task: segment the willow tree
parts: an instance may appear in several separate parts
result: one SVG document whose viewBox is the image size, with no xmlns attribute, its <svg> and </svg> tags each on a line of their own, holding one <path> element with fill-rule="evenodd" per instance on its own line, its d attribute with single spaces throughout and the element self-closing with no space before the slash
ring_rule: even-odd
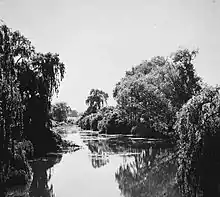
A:
<svg viewBox="0 0 220 197">
<path fill-rule="evenodd" d="M 12 32 L 5 24 L 1 24 L 0 27 L 0 110 L 1 114 L 0 121 L 0 147 L 1 151 L 3 151 L 5 155 L 4 158 L 7 159 L 8 148 L 14 151 L 13 141 L 14 142 L 12 137 L 15 135 L 21 135 L 23 128 L 23 115 L 24 107 L 21 94 L 20 94 L 18 77 L 20 68 L 28 61 L 30 56 L 34 50 L 29 41 L 18 32 Z"/>
<path fill-rule="evenodd" d="M 48 116 L 51 104 L 51 100 L 54 93 L 57 93 L 60 82 L 63 79 L 65 70 L 64 64 L 60 62 L 58 54 L 47 53 L 47 54 L 36 53 L 34 48 L 31 44 L 31 42 L 17 31 L 13 31 L 4 24 L 0 24 L 0 29 L 0 136 L 0 151 L 5 153 L 4 159 L 8 160 L 6 156 L 9 150 L 14 151 L 14 140 L 20 140 L 25 137 L 34 140 L 34 135 L 30 135 L 38 130 L 38 134 L 42 134 L 45 128 L 50 128 L 50 122 Z"/>
<path fill-rule="evenodd" d="M 97 89 L 91 89 L 90 93 L 85 102 L 89 106 L 87 110 L 88 113 L 93 113 L 98 111 L 96 110 L 102 109 L 100 108 L 104 106 L 104 104 L 107 104 L 108 94 L 101 90 Z"/>
<path fill-rule="evenodd" d="M 27 138 L 31 140 L 36 150 L 38 149 L 40 152 L 45 151 L 48 147 L 49 140 L 51 140 L 51 134 L 50 130 L 51 124 L 49 114 L 50 113 L 52 96 L 57 93 L 60 83 L 64 76 L 65 68 L 63 63 L 61 63 L 58 54 L 54 54 L 48 53 L 44 54 L 38 53 L 34 53 L 28 65 L 23 72 L 21 72 L 19 76 L 20 84 L 20 89 L 23 96 L 24 94 L 24 101 L 26 108 L 24 115 L 25 125 L 24 133 Z"/>
<path fill-rule="evenodd" d="M 200 94 L 190 99 L 182 108 L 178 114 L 176 125 L 176 131 L 179 137 L 178 144 L 178 173 L 178 178 L 183 196 L 195 196 L 199 193 L 204 194 L 201 196 L 219 196 L 219 191 L 218 187 L 219 181 L 219 163 L 220 159 L 219 154 L 220 126 L 220 97 L 219 88 L 209 88 L 207 87 L 202 90 Z"/>
</svg>

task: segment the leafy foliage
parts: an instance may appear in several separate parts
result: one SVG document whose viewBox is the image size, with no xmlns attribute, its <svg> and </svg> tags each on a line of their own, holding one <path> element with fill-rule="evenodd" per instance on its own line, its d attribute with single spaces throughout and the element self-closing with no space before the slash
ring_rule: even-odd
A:
<svg viewBox="0 0 220 197">
<path fill-rule="evenodd" d="M 108 94 L 101 90 L 97 89 L 93 89 L 89 92 L 91 93 L 89 95 L 85 102 L 89 106 L 86 112 L 88 114 L 94 113 L 96 112 L 104 106 L 104 104 L 107 104 Z"/>
<path fill-rule="evenodd" d="M 78 125 L 83 129 L 87 130 L 100 131 L 100 133 L 112 134 L 121 133 L 127 134 L 130 133 L 130 129 L 131 129 L 130 125 L 128 125 L 128 122 L 124 119 L 122 117 L 119 110 L 113 107 L 104 107 L 96 113 L 93 113 L 89 115 L 85 115 L 80 118 L 78 122 Z"/>
<path fill-rule="evenodd" d="M 89 96 L 86 101 L 89 106 L 81 120 L 81 124 L 82 128 L 91 129 L 91 122 L 94 118 L 95 125 L 92 129 L 96 130 L 97 121 L 98 119 L 98 129 L 102 132 L 109 133 L 129 133 L 128 129 L 141 124 L 155 132 L 160 132 L 166 135 L 173 136 L 174 134 L 173 126 L 176 120 L 176 114 L 181 107 L 193 96 L 199 93 L 201 89 L 201 80 L 196 73 L 193 65 L 193 61 L 199 51 L 190 51 L 187 49 L 180 49 L 169 57 L 157 56 L 148 61 L 144 61 L 139 65 L 126 72 L 125 77 L 118 82 L 113 92 L 113 96 L 117 102 L 117 107 L 112 111 L 105 112 L 100 114 L 99 110 L 102 108 L 103 104 L 107 99 L 108 95 L 101 91 L 92 89 Z M 84 116 L 92 114 L 90 113 L 99 113 L 99 118 L 96 120 L 97 115 L 86 117 Z"/>
<path fill-rule="evenodd" d="M 167 134 L 172 131 L 172 127 L 175 122 L 175 114 L 181 107 L 185 103 L 194 95 L 195 95 L 201 90 L 200 78 L 196 75 L 192 61 L 193 61 L 198 51 L 190 51 L 186 49 L 182 49 L 173 54 L 169 57 L 166 58 L 158 56 L 153 58 L 149 61 L 145 61 L 136 67 L 133 67 L 131 71 L 127 71 L 125 76 L 116 86 L 113 92 L 113 95 L 117 102 L 118 106 L 124 117 L 132 126 L 138 124 L 142 121 L 149 127 L 155 130 Z"/>
<path fill-rule="evenodd" d="M 131 129 L 127 121 L 124 119 L 122 117 L 119 110 L 117 109 L 112 109 L 114 110 L 110 110 L 104 113 L 103 118 L 98 124 L 98 129 L 101 133 L 112 134 L 129 134 Z"/>
<path fill-rule="evenodd" d="M 0 151 L 1 155 L 0 160 L 0 165 L 5 166 L 3 170 L 6 176 L 12 168 L 11 163 L 17 163 L 17 156 L 24 157 L 23 161 L 27 155 L 31 155 L 34 147 L 34 153 L 44 153 L 51 149 L 56 150 L 57 136 L 54 136 L 50 128 L 51 126 L 49 114 L 51 106 L 51 101 L 53 94 L 58 93 L 58 90 L 60 83 L 64 76 L 65 70 L 64 64 L 60 60 L 58 54 L 46 53 L 47 54 L 37 53 L 29 40 L 22 35 L 19 31 L 13 31 L 4 24 L 0 24 Z M 48 144 L 53 147 L 48 148 Z"/>
<path fill-rule="evenodd" d="M 77 111 L 73 109 L 69 109 L 71 110 L 69 111 L 68 116 L 73 117 L 77 117 L 79 115 Z"/>
<path fill-rule="evenodd" d="M 194 196 L 197 192 L 204 193 L 204 195 L 210 194 L 210 188 L 208 188 L 207 177 L 204 176 L 205 169 L 210 169 L 210 167 L 218 158 L 219 142 L 218 142 L 220 135 L 220 98 L 219 89 L 217 88 L 205 87 L 199 95 L 194 97 L 187 102 L 182 108 L 178 114 L 177 121 L 175 127 L 177 133 L 179 137 L 178 144 L 178 153 L 179 159 L 178 178 L 180 182 L 181 189 L 184 196 Z"/>
<path fill-rule="evenodd" d="M 99 120 L 100 122 L 103 118 L 102 114 L 100 113 L 94 113 L 96 114 L 91 114 L 90 117 L 90 124 L 89 122 L 90 126 L 90 129 L 94 131 L 98 131 L 98 126 Z"/>
<path fill-rule="evenodd" d="M 68 114 L 71 110 L 71 108 L 67 105 L 68 104 L 64 102 L 60 102 L 58 103 L 54 103 L 56 104 L 52 105 L 51 112 L 52 110 L 51 114 L 52 118 L 57 121 L 59 122 L 66 121 L 67 119 Z"/>
<path fill-rule="evenodd" d="M 86 130 L 90 130 L 91 126 L 90 128 L 90 118 L 89 120 L 90 117 L 89 116 L 85 116 L 85 117 L 80 118 L 77 123 L 82 129 Z"/>
</svg>

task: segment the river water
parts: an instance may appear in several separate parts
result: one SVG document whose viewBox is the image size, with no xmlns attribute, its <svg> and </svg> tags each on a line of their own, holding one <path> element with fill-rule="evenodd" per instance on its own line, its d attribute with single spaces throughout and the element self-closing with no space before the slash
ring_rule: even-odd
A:
<svg viewBox="0 0 220 197">
<path fill-rule="evenodd" d="M 99 135 L 89 131 L 79 131 L 67 135 L 67 139 L 81 146 L 80 150 L 40 159 L 31 163 L 33 174 L 33 180 L 28 194 L 24 195 L 30 197 L 71 197 L 75 196 L 80 197 L 140 197 L 144 196 L 157 197 L 163 196 L 175 197 L 179 197 L 178 189 L 175 185 L 175 180 L 176 166 L 174 161 L 167 162 L 165 158 L 172 150 L 167 144 L 139 138 L 133 138 L 130 136 L 115 135 L 109 136 Z"/>
</svg>

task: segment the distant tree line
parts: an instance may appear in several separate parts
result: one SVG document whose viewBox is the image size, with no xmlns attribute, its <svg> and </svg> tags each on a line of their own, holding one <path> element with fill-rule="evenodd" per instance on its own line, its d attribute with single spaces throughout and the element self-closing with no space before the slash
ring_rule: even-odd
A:
<svg viewBox="0 0 220 197">
<path fill-rule="evenodd" d="M 54 104 L 53 104 L 51 108 L 51 113 L 50 111 L 51 117 L 52 119 L 59 122 L 63 122 L 67 121 L 67 117 L 76 117 L 78 116 L 78 112 L 76 110 L 72 110 L 70 106 L 68 106 L 66 102 L 58 102 Z"/>
</svg>

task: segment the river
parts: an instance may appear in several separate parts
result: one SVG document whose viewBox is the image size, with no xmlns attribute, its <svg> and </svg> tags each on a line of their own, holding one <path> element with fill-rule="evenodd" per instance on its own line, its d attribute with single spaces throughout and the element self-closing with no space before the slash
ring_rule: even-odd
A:
<svg viewBox="0 0 220 197">
<path fill-rule="evenodd" d="M 81 146 L 81 148 L 73 152 L 70 152 L 39 159 L 30 163 L 33 171 L 33 180 L 29 192 L 24 195 L 26 197 L 70 197 L 74 196 L 81 197 L 140 197 L 144 196 L 159 197 L 159 196 L 180 197 L 179 193 L 175 183 L 176 166 L 174 161 L 170 162 L 164 161 L 167 156 L 173 149 L 163 142 L 157 142 L 154 140 L 148 140 L 140 138 L 134 138 L 130 136 L 114 135 L 109 136 L 99 135 L 90 131 L 82 131 L 78 130 L 73 132 L 69 131 L 66 138 Z"/>
</svg>

